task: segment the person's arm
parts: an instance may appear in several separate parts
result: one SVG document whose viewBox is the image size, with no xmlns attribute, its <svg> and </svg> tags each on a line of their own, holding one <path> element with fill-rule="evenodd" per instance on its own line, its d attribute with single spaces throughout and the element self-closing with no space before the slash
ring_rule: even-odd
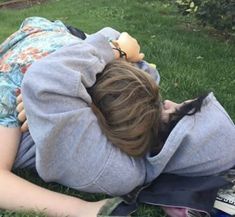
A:
<svg viewBox="0 0 235 217">
<path fill-rule="evenodd" d="M 0 208 L 3 209 L 15 210 L 19 211 L 21 210 L 28 211 L 32 210 L 45 213 L 49 216 L 72 216 L 76 217 L 80 216 L 87 217 L 95 217 L 98 211 L 105 201 L 95 202 L 93 203 L 84 201 L 77 198 L 66 195 L 59 193 L 53 192 L 33 184 L 17 176 L 11 172 L 11 169 L 14 161 L 18 146 L 21 134 L 19 128 L 8 128 L 0 126 Z"/>
<path fill-rule="evenodd" d="M 95 115 L 92 111 L 91 106 L 92 100 L 86 89 L 95 83 L 97 73 L 101 72 L 107 63 L 114 59 L 114 52 L 106 38 L 97 34 L 95 38 L 90 36 L 79 44 L 75 44 L 61 49 L 41 60 L 32 64 L 25 76 L 23 81 L 22 92 L 30 133 L 36 145 L 36 168 L 38 173 L 43 180 L 48 182 L 52 181 L 80 190 L 91 192 L 99 192 L 114 194 L 119 194 L 124 191 L 126 192 L 136 186 L 141 180 L 131 180 L 127 183 L 121 189 L 116 186 L 111 191 L 106 192 L 104 188 L 100 188 L 95 183 L 97 178 L 102 172 L 108 160 L 109 154 L 115 149 L 102 132 L 100 128 Z M 128 165 L 129 174 L 137 174 L 135 164 L 131 164 L 131 159 L 127 156 L 117 151 L 121 158 L 125 158 Z M 140 59 L 139 46 L 136 46 L 135 52 L 126 54 L 129 58 Z M 138 45 L 134 39 L 130 41 Z M 121 175 L 117 180 L 122 179 Z M 87 170 L 82 169 L 86 166 Z M 128 42 L 125 45 L 130 46 Z"/>
<path fill-rule="evenodd" d="M 144 54 L 140 52 L 140 47 L 136 39 L 131 36 L 127 33 L 125 32 L 120 34 L 120 33 L 113 29 L 109 27 L 105 27 L 107 28 L 104 28 L 95 34 L 98 35 L 102 36 L 106 39 L 105 44 L 107 44 L 107 41 L 110 41 L 109 44 L 110 46 L 105 45 L 107 46 L 98 45 L 100 46 L 99 50 L 100 52 L 102 48 L 103 49 L 102 54 L 106 54 L 107 50 L 109 50 L 108 54 L 110 58 L 119 59 L 120 57 L 120 53 L 117 49 L 116 45 L 117 46 L 129 56 L 126 56 L 126 60 L 132 62 L 139 62 L 138 67 L 141 68 L 146 71 L 149 72 L 150 67 L 143 61 L 141 60 L 144 58 Z M 20 95 L 17 98 L 17 111 L 19 112 L 18 119 L 22 122 L 21 131 L 25 133 L 28 129 L 28 125 L 26 117 L 23 103 L 22 98 L 22 94 L 18 94 Z M 87 41 L 90 41 L 90 37 L 91 38 L 94 38 L 94 35 L 89 35 Z M 110 47 L 112 48 L 112 52 L 110 52 Z M 91 43 L 95 44 L 95 41 Z M 144 64 L 145 68 L 142 68 Z M 115 43 L 111 42 L 112 41 L 116 42 Z M 83 52 L 82 50 L 80 53 Z"/>
</svg>

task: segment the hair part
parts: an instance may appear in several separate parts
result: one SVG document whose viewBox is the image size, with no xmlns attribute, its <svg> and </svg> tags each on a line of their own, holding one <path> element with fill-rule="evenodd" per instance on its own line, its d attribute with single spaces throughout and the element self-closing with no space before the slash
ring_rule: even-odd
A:
<svg viewBox="0 0 235 217">
<path fill-rule="evenodd" d="M 155 141 L 156 125 L 158 125 L 160 114 L 160 101 L 159 88 L 152 77 L 147 73 L 143 71 L 123 60 L 115 60 L 108 64 L 107 64 L 103 72 L 98 75 L 96 83 L 88 90 L 92 98 L 93 102 L 92 108 L 97 117 L 100 126 L 104 133 L 110 141 L 112 143 L 131 156 L 143 156 L 153 146 Z"/>
</svg>

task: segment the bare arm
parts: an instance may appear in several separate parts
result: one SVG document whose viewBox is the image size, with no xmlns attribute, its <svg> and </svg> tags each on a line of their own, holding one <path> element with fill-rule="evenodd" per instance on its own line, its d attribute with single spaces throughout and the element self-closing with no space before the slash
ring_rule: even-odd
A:
<svg viewBox="0 0 235 217">
<path fill-rule="evenodd" d="M 7 128 L 0 126 L 0 208 L 4 209 L 15 210 L 32 210 L 44 212 L 50 216 L 77 216 L 88 217 L 96 216 L 96 214 L 100 208 L 104 203 L 104 201 L 90 203 L 90 202 L 83 201 L 77 198 L 69 196 L 54 192 L 48 190 L 33 184 L 13 174 L 11 170 L 15 157 L 17 150 L 21 134 L 19 128 Z"/>
</svg>

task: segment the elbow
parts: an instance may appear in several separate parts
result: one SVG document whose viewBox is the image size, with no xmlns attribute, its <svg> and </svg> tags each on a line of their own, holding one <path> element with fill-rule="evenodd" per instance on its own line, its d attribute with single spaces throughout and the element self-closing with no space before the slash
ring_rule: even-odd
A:
<svg viewBox="0 0 235 217">
<path fill-rule="evenodd" d="M 144 172 L 141 174 L 136 171 L 128 172 L 128 170 L 126 174 L 122 174 L 110 176 L 109 175 L 109 179 L 108 176 L 101 176 L 96 184 L 101 188 L 99 189 L 103 189 L 103 193 L 105 193 L 112 196 L 121 196 L 129 193 L 134 189 L 139 186 L 142 186 L 144 183 L 145 178 L 144 173 Z"/>
</svg>

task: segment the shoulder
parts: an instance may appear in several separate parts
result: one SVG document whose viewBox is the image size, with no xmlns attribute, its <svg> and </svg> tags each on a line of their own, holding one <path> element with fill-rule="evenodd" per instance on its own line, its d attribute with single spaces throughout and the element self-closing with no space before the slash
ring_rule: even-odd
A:
<svg viewBox="0 0 235 217">
<path fill-rule="evenodd" d="M 234 125 L 234 124 L 231 118 L 225 109 L 215 97 L 213 92 L 211 92 L 205 99 L 203 103 L 203 108 L 201 109 L 207 110 L 209 117 L 211 114 L 211 118 L 213 116 L 220 121 L 224 123 L 230 123 L 231 127 L 232 125 L 235 130 Z"/>
</svg>

